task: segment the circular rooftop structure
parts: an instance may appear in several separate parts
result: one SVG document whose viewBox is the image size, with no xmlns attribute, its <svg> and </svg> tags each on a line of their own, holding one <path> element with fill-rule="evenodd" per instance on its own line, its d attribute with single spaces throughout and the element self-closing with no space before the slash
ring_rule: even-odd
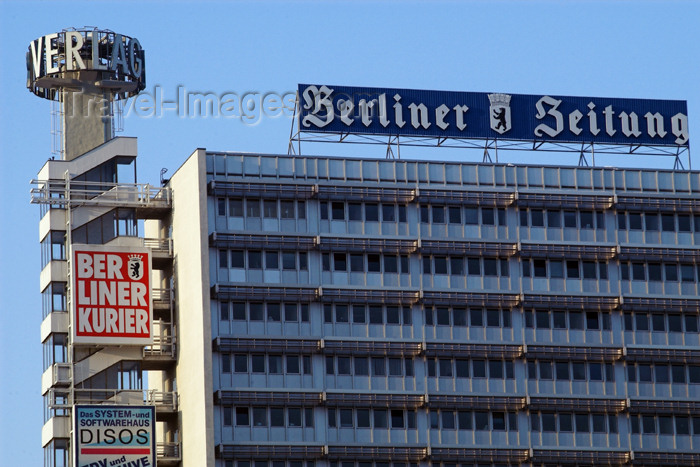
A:
<svg viewBox="0 0 700 467">
<path fill-rule="evenodd" d="M 138 39 L 111 31 L 92 28 L 71 29 L 39 37 L 30 43 L 27 53 L 27 88 L 39 97 L 51 100 L 58 100 L 61 91 L 82 91 L 86 89 L 96 92 L 109 94 L 113 100 L 126 99 L 137 94 L 146 87 L 145 53 Z"/>
</svg>

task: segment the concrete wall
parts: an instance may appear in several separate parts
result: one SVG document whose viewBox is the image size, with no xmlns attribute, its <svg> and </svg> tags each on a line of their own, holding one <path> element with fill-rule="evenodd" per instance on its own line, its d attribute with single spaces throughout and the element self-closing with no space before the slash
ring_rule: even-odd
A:
<svg viewBox="0 0 700 467">
<path fill-rule="evenodd" d="M 174 270 L 177 305 L 178 341 L 178 358 L 176 374 L 180 403 L 180 427 L 182 451 L 182 465 L 215 466 L 214 451 L 211 316 L 210 311 L 207 223 L 205 150 L 196 150 L 169 182 L 173 190 L 172 235 L 174 246 Z"/>
</svg>

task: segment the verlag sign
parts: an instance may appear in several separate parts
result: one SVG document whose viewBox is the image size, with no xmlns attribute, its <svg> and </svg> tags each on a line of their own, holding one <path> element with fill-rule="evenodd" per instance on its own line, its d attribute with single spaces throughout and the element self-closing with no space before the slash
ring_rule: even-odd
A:
<svg viewBox="0 0 700 467">
<path fill-rule="evenodd" d="M 38 96 L 50 99 L 55 99 L 54 87 L 75 87 L 89 78 L 87 74 L 80 75 L 76 73 L 91 71 L 95 86 L 108 90 L 117 91 L 115 98 L 124 98 L 135 94 L 144 89 L 146 84 L 145 61 L 145 52 L 138 39 L 106 30 L 88 29 L 64 30 L 43 36 L 30 43 L 26 55 L 27 77 L 27 87 Z"/>
<path fill-rule="evenodd" d="M 369 88 L 300 84 L 298 89 L 300 104 L 299 127 L 301 132 L 326 132 L 342 134 L 403 135 L 410 136 L 491 139 L 542 142 L 573 142 L 636 145 L 689 146 L 687 111 L 687 101 L 556 96 L 434 91 L 378 88 Z"/>
<path fill-rule="evenodd" d="M 73 338 L 75 343 L 114 344 L 126 344 L 147 345 L 152 343 L 152 300 L 150 282 L 151 261 L 150 250 L 143 248 L 119 248 L 88 245 L 73 245 L 71 274 L 73 278 L 72 296 L 73 306 Z"/>
</svg>

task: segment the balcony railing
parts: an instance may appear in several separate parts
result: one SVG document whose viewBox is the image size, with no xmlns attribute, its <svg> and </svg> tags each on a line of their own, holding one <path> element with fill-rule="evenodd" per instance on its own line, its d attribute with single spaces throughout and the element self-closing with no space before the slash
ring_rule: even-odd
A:
<svg viewBox="0 0 700 467">
<path fill-rule="evenodd" d="M 174 336 L 159 336 L 154 336 L 153 344 L 143 348 L 143 357 L 168 357 L 175 358 L 176 354 L 176 340 Z"/>
<path fill-rule="evenodd" d="M 149 184 L 129 184 L 90 182 L 72 182 L 68 189 L 64 180 L 32 180 L 30 184 L 37 185 L 30 190 L 31 196 L 31 203 L 38 204 L 48 204 L 58 208 L 67 206 L 92 205 L 144 208 L 169 208 L 171 205 L 172 195 L 169 187 L 155 187 Z"/>
<path fill-rule="evenodd" d="M 143 246 L 151 249 L 154 255 L 165 256 L 172 256 L 173 252 L 172 243 L 172 239 L 166 238 L 167 239 L 153 238 L 142 238 Z"/>
<path fill-rule="evenodd" d="M 101 404 L 105 403 L 131 405 L 150 405 L 155 406 L 157 410 L 172 412 L 178 411 L 178 397 L 176 392 L 168 392 L 152 390 L 146 390 L 136 389 L 132 390 L 126 389 L 122 390 L 118 389 L 74 389 L 74 404 Z"/>
<path fill-rule="evenodd" d="M 165 460 L 179 461 L 181 457 L 180 451 L 180 447 L 179 443 L 175 442 L 157 442 L 156 445 L 156 453 L 158 461 Z"/>
</svg>

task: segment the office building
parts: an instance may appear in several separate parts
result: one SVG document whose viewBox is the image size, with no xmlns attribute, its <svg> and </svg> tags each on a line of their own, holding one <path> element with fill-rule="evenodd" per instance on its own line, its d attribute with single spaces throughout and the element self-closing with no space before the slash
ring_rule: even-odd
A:
<svg viewBox="0 0 700 467">
<path fill-rule="evenodd" d="M 157 326 L 172 352 L 156 345 L 137 351 L 106 347 L 72 363 L 75 402 L 85 393 L 93 404 L 141 391 L 142 372 L 150 369 L 147 394 L 158 395 L 160 442 L 182 447 L 173 464 L 248 467 L 431 465 L 667 464 L 690 465 L 700 460 L 700 379 L 698 317 L 699 172 L 661 170 L 538 166 L 219 153 L 197 149 L 162 188 L 148 190 L 107 177 L 114 186 L 90 205 L 74 187 L 58 200 L 72 210 L 72 241 L 163 246 L 154 281 L 164 300 L 154 308 L 174 311 Z M 58 375 L 46 393 L 47 408 L 60 406 L 61 378 L 66 352 L 65 280 L 44 277 L 65 271 L 63 234 L 49 209 L 42 220 L 47 266 L 42 273 L 47 319 L 42 326 L 48 375 Z M 72 162 L 49 161 L 43 179 L 61 178 L 66 169 L 77 183 L 73 168 L 84 162 L 92 168 L 133 161 L 135 140 L 119 137 Z M 79 382 L 79 368 L 100 360 L 113 366 Z M 146 217 L 146 240 L 135 238 L 134 219 Z M 47 428 L 68 413 L 48 410 Z M 98 378 L 120 380 L 112 395 Z M 54 430 L 52 444 L 69 437 Z"/>
</svg>

